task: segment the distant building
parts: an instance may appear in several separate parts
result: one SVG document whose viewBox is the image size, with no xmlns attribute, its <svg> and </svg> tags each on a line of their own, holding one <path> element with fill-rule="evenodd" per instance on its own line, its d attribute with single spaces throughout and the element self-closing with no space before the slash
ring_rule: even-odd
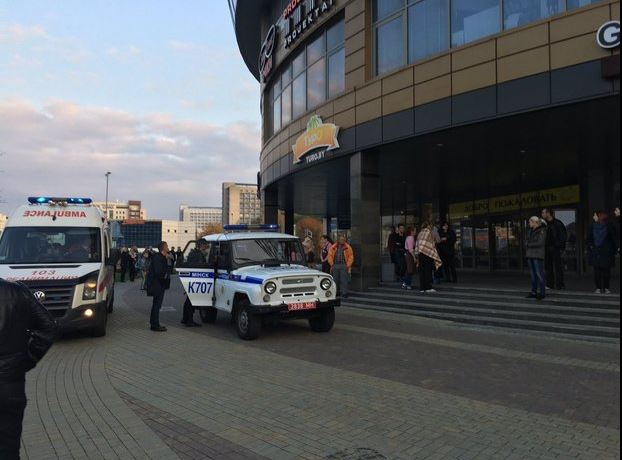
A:
<svg viewBox="0 0 622 460">
<path fill-rule="evenodd" d="M 234 224 L 248 224 L 261 223 L 262 219 L 261 202 L 257 195 L 257 184 L 245 184 L 226 182 L 222 184 L 222 221 L 223 225 Z"/>
<path fill-rule="evenodd" d="M 188 242 L 196 239 L 196 225 L 192 222 L 186 222 L 167 220 L 146 220 L 128 219 L 123 221 L 113 222 L 115 229 L 118 223 L 118 233 L 115 231 L 115 247 L 126 247 L 137 246 L 138 248 L 155 247 L 161 241 L 167 241 L 169 248 L 176 247 L 180 247 L 183 249 Z"/>
<path fill-rule="evenodd" d="M 131 219 L 140 220 L 147 220 L 147 213 L 146 209 L 142 208 L 142 204 L 141 201 L 135 200 L 131 200 L 127 202 L 113 201 L 107 203 L 107 211 L 108 219 L 113 220 L 119 220 L 119 221 Z M 99 208 L 106 213 L 106 202 L 94 202 L 93 205 Z"/>
<path fill-rule="evenodd" d="M 179 212 L 179 219 L 183 222 L 194 222 L 197 230 L 201 230 L 210 224 L 222 224 L 222 208 L 218 207 L 206 207 L 198 206 L 180 205 Z"/>
<path fill-rule="evenodd" d="M 8 216 L 0 213 L 0 233 L 1 235 L 6 225 L 7 219 L 8 221 Z"/>
</svg>

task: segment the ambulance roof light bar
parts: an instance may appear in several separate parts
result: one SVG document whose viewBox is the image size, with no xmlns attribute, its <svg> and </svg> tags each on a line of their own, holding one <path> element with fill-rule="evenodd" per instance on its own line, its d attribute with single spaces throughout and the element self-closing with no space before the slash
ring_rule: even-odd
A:
<svg viewBox="0 0 622 460">
<path fill-rule="evenodd" d="M 60 204 L 64 205 L 69 204 L 74 204 L 81 205 L 92 204 L 92 198 L 61 197 L 28 197 L 28 202 L 31 204 Z"/>
<path fill-rule="evenodd" d="M 279 228 L 278 224 L 238 224 L 234 225 L 226 225 L 223 227 L 225 232 L 241 232 L 248 231 L 271 232 L 278 232 Z"/>
</svg>

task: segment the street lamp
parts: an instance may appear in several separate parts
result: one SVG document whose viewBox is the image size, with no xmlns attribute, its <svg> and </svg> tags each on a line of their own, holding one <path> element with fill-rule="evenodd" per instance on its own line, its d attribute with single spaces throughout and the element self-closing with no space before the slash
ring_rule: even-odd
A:
<svg viewBox="0 0 622 460">
<path fill-rule="evenodd" d="M 111 172 L 109 171 L 105 173 L 106 181 L 106 185 L 105 204 L 105 211 L 106 219 L 108 219 L 108 199 L 109 181 L 109 177 L 111 174 Z"/>
</svg>

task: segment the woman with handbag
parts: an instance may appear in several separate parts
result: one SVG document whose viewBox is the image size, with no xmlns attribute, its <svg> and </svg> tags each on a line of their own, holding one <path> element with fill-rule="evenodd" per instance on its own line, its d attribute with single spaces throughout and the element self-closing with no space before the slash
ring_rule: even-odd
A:
<svg viewBox="0 0 622 460">
<path fill-rule="evenodd" d="M 163 302 L 165 291 L 169 289 L 170 285 L 170 270 L 168 254 L 169 250 L 167 243 L 163 241 L 158 244 L 158 252 L 152 258 L 146 282 L 147 295 L 153 297 L 150 319 L 150 327 L 152 331 L 163 332 L 167 330 L 164 326 L 160 325 L 159 316 L 160 311 Z"/>
</svg>

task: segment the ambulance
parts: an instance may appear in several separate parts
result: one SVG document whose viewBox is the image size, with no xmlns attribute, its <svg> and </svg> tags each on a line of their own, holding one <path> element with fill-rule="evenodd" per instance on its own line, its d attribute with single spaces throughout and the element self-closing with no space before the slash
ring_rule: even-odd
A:
<svg viewBox="0 0 622 460">
<path fill-rule="evenodd" d="M 300 240 L 294 236 L 278 232 L 278 225 L 225 225 L 225 233 L 211 235 L 189 243 L 184 250 L 184 262 L 177 267 L 179 278 L 186 294 L 186 308 L 198 309 L 203 323 L 215 323 L 218 312 L 227 314 L 236 327 L 239 337 L 245 340 L 253 340 L 259 336 L 263 324 L 278 322 L 285 319 L 307 319 L 311 329 L 316 332 L 330 332 L 335 320 L 335 309 L 340 303 L 332 275 L 305 266 L 303 249 Z"/>
<path fill-rule="evenodd" d="M 20 206 L 8 220 L 0 241 L 0 278 L 11 281 L 18 281 L 26 285 L 43 305 L 57 319 L 62 331 L 75 330 L 84 330 L 96 337 L 105 336 L 108 314 L 112 313 L 114 301 L 114 267 L 116 263 L 115 251 L 111 247 L 110 230 L 104 213 L 92 204 L 92 199 L 86 198 L 29 197 L 29 205 Z"/>
</svg>

